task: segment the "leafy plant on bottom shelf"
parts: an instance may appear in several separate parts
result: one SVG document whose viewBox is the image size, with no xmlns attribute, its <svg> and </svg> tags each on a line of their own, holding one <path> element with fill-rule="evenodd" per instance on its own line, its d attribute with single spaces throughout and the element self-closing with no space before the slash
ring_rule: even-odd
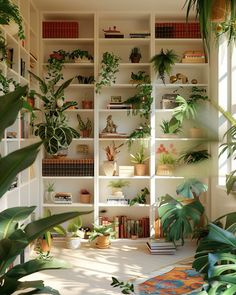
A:
<svg viewBox="0 0 236 295">
<path fill-rule="evenodd" d="M 60 260 L 54 259 L 46 259 L 43 255 L 38 258 L 16 265 L 9 269 L 9 268 L 15 260 L 24 250 L 27 246 L 52 227 L 67 220 L 75 217 L 83 213 L 76 212 L 64 213 L 40 219 L 27 224 L 25 220 L 29 219 L 32 213 L 35 209 L 35 205 L 30 207 L 13 207 L 0 212 L 0 255 L 1 259 L 0 268 L 0 294 L 8 295 L 13 294 L 16 290 L 20 291 L 31 288 L 30 294 L 42 294 L 42 292 L 48 294 L 60 294 L 56 291 L 49 287 L 45 287 L 43 281 L 22 281 L 22 278 L 33 273 L 47 269 L 67 268 L 68 264 Z M 32 165 L 37 156 L 41 142 L 37 143 L 15 151 L 0 159 L 0 199 L 5 194 L 18 173 Z M 27 94 L 27 88 L 19 86 L 15 91 L 0 97 L 0 140 L 2 139 L 5 129 L 14 124 L 19 112 L 22 107 L 24 102 L 22 97 Z M 11 193 L 11 198 L 15 197 Z"/>
<path fill-rule="evenodd" d="M 152 64 L 153 62 L 153 66 L 155 73 L 157 73 L 159 78 L 162 80 L 163 84 L 165 84 L 165 74 L 170 75 L 173 66 L 177 61 L 178 63 L 179 58 L 177 54 L 176 56 L 175 51 L 167 49 L 165 52 L 162 48 L 160 52 L 160 53 L 152 57 L 151 62 Z"/>
<path fill-rule="evenodd" d="M 203 150 L 198 149 L 200 150 L 191 150 L 181 153 L 180 157 L 178 158 L 178 162 L 182 164 L 188 164 L 186 165 L 192 164 L 196 164 L 205 160 L 209 159 L 211 156 L 208 151 L 207 149 L 201 149 Z"/>
<path fill-rule="evenodd" d="M 174 243 L 179 240 L 181 240 L 183 246 L 184 242 L 184 238 L 187 237 L 193 233 L 196 226 L 199 225 L 200 219 L 204 212 L 204 208 L 198 199 L 188 204 L 184 204 L 178 201 L 169 195 L 167 194 L 161 198 L 160 203 L 158 207 L 158 216 L 160 217 L 164 234 L 166 238 Z"/>
<path fill-rule="evenodd" d="M 149 194 L 150 196 L 150 193 L 147 187 L 146 187 L 142 189 L 141 190 L 137 195 L 136 197 L 131 200 L 130 199 L 129 205 L 132 206 L 136 204 L 146 204 L 147 200 L 146 199 Z"/>
<path fill-rule="evenodd" d="M 103 86 L 110 86 L 114 83 L 116 82 L 116 74 L 118 73 L 119 69 L 118 70 L 119 62 L 122 59 L 118 56 L 117 56 L 113 53 L 105 52 L 103 55 L 102 61 L 101 64 L 101 69 L 99 73 L 98 80 L 95 85 L 96 91 L 96 93 L 100 93 Z"/>
</svg>

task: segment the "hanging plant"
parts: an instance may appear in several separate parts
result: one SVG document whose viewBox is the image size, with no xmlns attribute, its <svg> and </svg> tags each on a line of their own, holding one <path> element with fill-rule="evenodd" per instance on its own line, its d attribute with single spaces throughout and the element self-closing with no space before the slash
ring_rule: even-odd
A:
<svg viewBox="0 0 236 295">
<path fill-rule="evenodd" d="M 116 73 L 120 70 L 118 69 L 119 63 L 119 62 L 121 59 L 120 57 L 115 55 L 115 54 L 107 52 L 106 51 L 103 55 L 102 64 L 100 72 L 98 76 L 98 83 L 97 81 L 95 85 L 96 89 L 96 93 L 100 93 L 103 86 L 110 86 L 114 83 L 116 82 Z"/>
<path fill-rule="evenodd" d="M 179 59 L 179 58 L 171 48 L 171 50 L 167 49 L 164 53 L 164 51 L 165 50 L 161 49 L 161 52 L 152 57 L 151 61 L 153 64 L 154 69 L 155 73 L 157 73 L 159 77 L 165 85 L 165 74 L 170 75 L 172 68 L 172 67 Z"/>
</svg>

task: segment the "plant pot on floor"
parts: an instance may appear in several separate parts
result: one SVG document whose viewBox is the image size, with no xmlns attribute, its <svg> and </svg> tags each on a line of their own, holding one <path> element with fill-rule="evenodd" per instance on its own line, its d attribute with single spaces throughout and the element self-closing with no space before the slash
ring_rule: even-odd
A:
<svg viewBox="0 0 236 295">
<path fill-rule="evenodd" d="M 116 161 L 104 161 L 103 164 L 103 169 L 106 176 L 115 176 L 116 174 L 117 169 L 117 165 Z"/>
<path fill-rule="evenodd" d="M 110 241 L 109 237 L 111 236 L 107 235 L 106 236 L 102 235 L 104 236 L 98 236 L 96 239 L 96 247 L 100 249 L 105 249 L 109 247 L 110 245 Z"/>
<path fill-rule="evenodd" d="M 81 238 L 79 237 L 67 237 L 66 241 L 67 245 L 68 248 L 71 249 L 79 249 L 81 245 Z"/>
<path fill-rule="evenodd" d="M 135 167 L 135 172 L 137 176 L 145 176 L 146 174 L 146 164 L 136 164 Z"/>
</svg>

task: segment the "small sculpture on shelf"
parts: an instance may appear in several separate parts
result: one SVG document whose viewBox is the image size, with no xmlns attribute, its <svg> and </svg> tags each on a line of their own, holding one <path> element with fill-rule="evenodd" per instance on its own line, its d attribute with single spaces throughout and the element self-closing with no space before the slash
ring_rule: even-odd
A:
<svg viewBox="0 0 236 295">
<path fill-rule="evenodd" d="M 172 84 L 178 81 L 179 80 L 183 81 L 182 82 L 182 84 L 187 84 L 188 82 L 188 77 L 185 75 L 181 73 L 177 73 L 174 77 L 174 75 L 170 77 L 170 83 Z"/>
<path fill-rule="evenodd" d="M 112 119 L 112 115 L 109 115 L 107 118 L 107 122 L 106 126 L 102 131 L 102 133 L 117 133 L 117 127 L 119 127 L 115 124 L 114 123 Z"/>
</svg>

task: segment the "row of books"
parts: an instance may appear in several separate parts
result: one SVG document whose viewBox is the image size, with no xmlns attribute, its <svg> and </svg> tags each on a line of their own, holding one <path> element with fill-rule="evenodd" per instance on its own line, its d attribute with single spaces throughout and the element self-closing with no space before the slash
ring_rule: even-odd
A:
<svg viewBox="0 0 236 295">
<path fill-rule="evenodd" d="M 42 30 L 43 38 L 78 38 L 79 36 L 79 23 L 76 21 L 44 21 Z"/>
<path fill-rule="evenodd" d="M 158 38 L 201 38 L 200 28 L 200 24 L 196 22 L 190 23 L 191 22 L 187 23 L 186 22 L 182 23 L 165 22 L 161 23 L 156 23 L 155 26 L 155 37 Z"/>
<path fill-rule="evenodd" d="M 150 239 L 146 244 L 149 251 L 152 255 L 172 255 L 176 253 L 176 248 L 172 242 L 168 242 L 163 239 Z"/>
<path fill-rule="evenodd" d="M 149 237 L 149 225 L 150 227 L 149 217 L 145 217 L 137 219 L 132 219 L 122 215 L 123 216 L 115 216 L 113 219 L 114 225 L 114 229 L 116 238 L 130 238 L 135 235 L 139 238 L 145 238 Z M 107 224 L 110 220 L 106 217 L 100 217 L 100 224 Z"/>
</svg>

